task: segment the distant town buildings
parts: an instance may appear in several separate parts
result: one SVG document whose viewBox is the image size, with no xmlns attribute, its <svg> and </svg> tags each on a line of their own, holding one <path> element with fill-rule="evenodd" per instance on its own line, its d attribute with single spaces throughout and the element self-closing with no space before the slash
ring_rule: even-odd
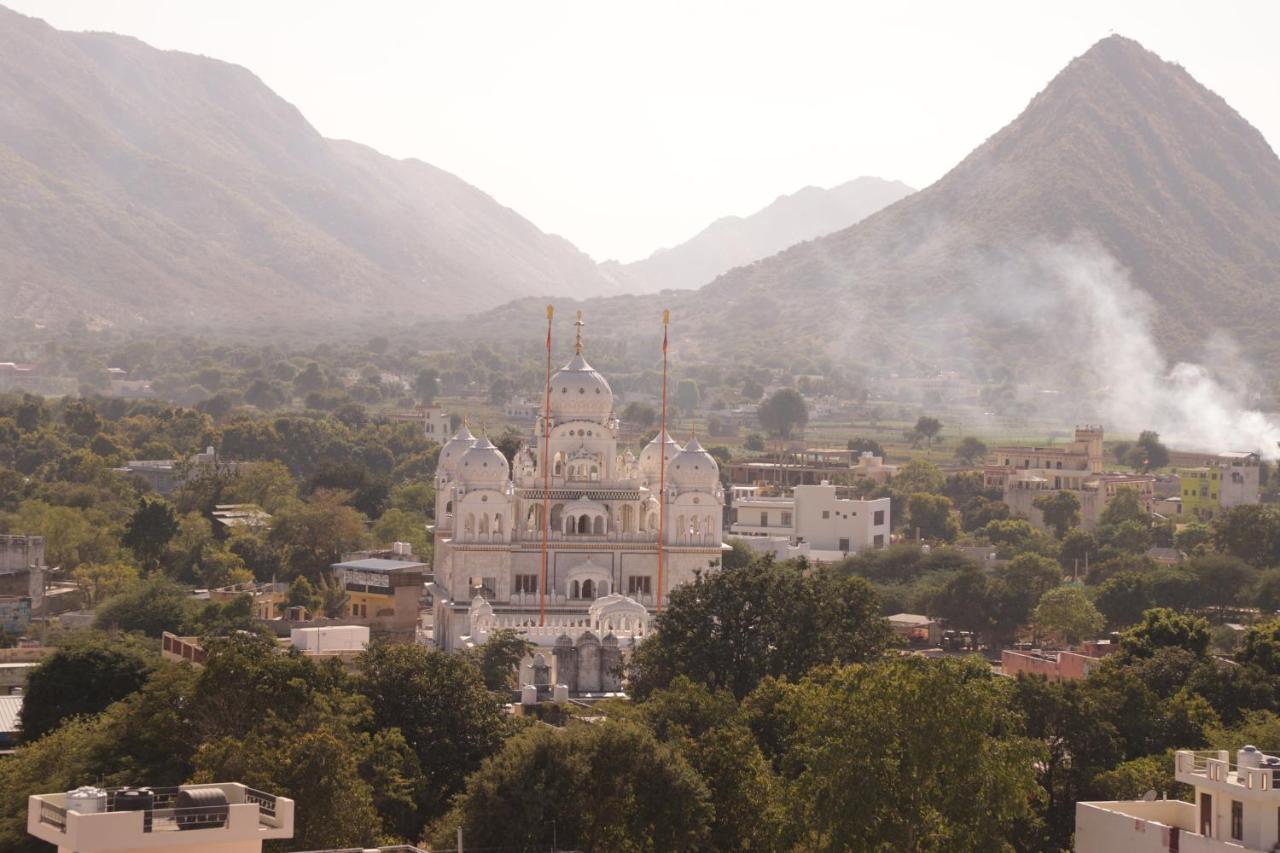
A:
<svg viewBox="0 0 1280 853">
<path fill-rule="evenodd" d="M 735 499 L 731 510 L 733 517 L 730 532 L 765 550 L 772 550 L 766 542 L 757 543 L 757 539 L 780 540 L 789 548 L 807 545 L 796 553 L 814 559 L 836 560 L 865 549 L 883 547 L 888 544 L 890 531 L 890 498 L 859 500 L 837 498 L 837 487 L 824 481 L 820 484 L 795 486 L 791 497 L 745 496 Z M 775 556 L 791 555 L 789 549 Z"/>
<path fill-rule="evenodd" d="M 1117 647 L 1108 641 L 1085 642 L 1080 651 L 1062 650 L 1054 651 L 1005 649 L 1001 653 L 1001 672 L 1007 676 L 1016 676 L 1020 674 L 1042 675 L 1050 681 L 1077 680 L 1085 677 L 1102 662 L 1102 658 L 1114 651 Z"/>
<path fill-rule="evenodd" d="M 1142 474 L 1111 473 L 1104 470 L 1103 431 L 1101 426 L 1076 427 L 1073 442 L 1061 447 L 1003 446 L 994 448 L 983 470 L 984 483 L 987 488 L 998 489 L 1014 514 L 1026 517 L 1039 528 L 1045 529 L 1042 513 L 1034 506 L 1035 497 L 1059 491 L 1070 491 L 1080 501 L 1082 526 L 1089 531 L 1095 528 L 1106 506 L 1122 488 L 1136 492 L 1140 506 L 1149 512 L 1153 509 L 1155 477 Z"/>
<path fill-rule="evenodd" d="M 343 621 L 372 628 L 379 634 L 391 639 L 414 640 L 419 622 L 420 603 L 431 574 L 430 566 L 413 558 L 411 548 L 405 543 L 396 543 L 396 549 L 391 556 L 355 556 L 332 566 L 334 577 L 346 592 L 347 600 Z"/>
<path fill-rule="evenodd" d="M 1225 750 L 1195 752 L 1181 749 L 1174 756 L 1174 779 L 1193 788 L 1193 800 L 1166 799 L 1154 789 L 1142 800 L 1076 803 L 1075 849 L 1084 853 L 1165 853 L 1172 851 L 1204 853 L 1264 853 L 1280 848 L 1280 757 L 1265 754 L 1252 746 L 1245 746 L 1233 754 Z"/>
</svg>

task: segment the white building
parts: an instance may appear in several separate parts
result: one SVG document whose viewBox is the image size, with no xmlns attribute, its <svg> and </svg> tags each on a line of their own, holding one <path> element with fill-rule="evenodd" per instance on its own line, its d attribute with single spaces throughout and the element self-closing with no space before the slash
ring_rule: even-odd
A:
<svg viewBox="0 0 1280 853">
<path fill-rule="evenodd" d="M 789 555 L 791 549 L 800 548 L 795 554 L 817 559 L 836 559 L 865 549 L 883 547 L 889 542 L 890 524 L 890 500 L 886 498 L 863 500 L 837 498 L 837 488 L 824 481 L 821 485 L 796 485 L 791 497 L 744 497 L 734 502 L 734 520 L 729 531 L 737 537 L 765 537 L 772 540 L 785 539 L 789 547 L 785 554 L 772 546 L 763 550 L 773 550 L 777 556 Z"/>
<path fill-rule="evenodd" d="M 660 596 L 720 563 L 723 546 L 721 523 L 724 500 L 717 463 L 695 439 L 682 449 L 669 435 L 656 436 L 638 456 L 618 447 L 618 425 L 609 382 L 585 361 L 579 340 L 575 357 L 552 377 L 548 450 L 544 453 L 543 417 L 540 413 L 512 467 L 488 438 L 476 438 L 465 426 L 441 449 L 436 476 L 437 501 L 434 560 L 436 645 L 447 650 L 485 641 L 490 631 L 511 627 L 557 655 L 558 664 L 574 656 L 581 672 L 593 671 L 601 653 L 607 658 L 613 645 L 627 646 L 643 635 Z M 660 525 L 659 480 L 665 457 L 665 525 Z M 545 589 L 541 589 L 543 570 L 544 507 L 549 519 Z M 581 641 L 601 647 L 571 654 L 563 651 L 566 641 L 575 649 Z M 659 578 L 659 543 L 664 569 Z M 585 677 L 586 691 L 595 679 Z"/>
<path fill-rule="evenodd" d="M 82 788 L 66 793 L 31 795 L 28 800 L 27 833 L 56 846 L 59 853 L 142 853 L 146 851 L 180 851 L 184 853 L 260 853 L 265 840 L 292 838 L 295 802 L 234 783 L 217 783 L 164 788 Z"/>
<path fill-rule="evenodd" d="M 1196 752 L 1181 750 L 1175 754 L 1175 779 L 1194 788 L 1194 802 L 1153 798 L 1135 801 L 1103 802 L 1079 802 L 1076 811 L 1075 849 L 1083 853 L 1160 853 L 1173 850 L 1182 853 L 1262 853 L 1276 849 L 1280 842 L 1280 758 L 1265 755 L 1250 745 L 1243 748 L 1233 758 L 1228 751 Z"/>
</svg>

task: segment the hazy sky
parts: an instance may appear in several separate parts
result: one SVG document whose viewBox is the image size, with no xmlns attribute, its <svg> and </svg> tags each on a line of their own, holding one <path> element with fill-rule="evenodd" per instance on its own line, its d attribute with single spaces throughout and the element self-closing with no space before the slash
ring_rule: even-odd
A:
<svg viewBox="0 0 1280 853">
<path fill-rule="evenodd" d="M 596 258 L 636 259 L 658 247 L 678 243 L 722 215 L 748 213 L 807 184 L 829 186 L 863 174 L 895 178 L 923 188 L 1016 115 L 1061 67 L 1111 30 L 1137 39 L 1223 96 L 1276 145 L 1280 137 L 1280 2 L 953 2 L 603 2 L 437 2 L 378 0 L 0 0 L 61 28 L 120 31 L 161 47 L 196 52 L 245 65 L 294 105 L 325 135 L 359 140 L 395 157 L 419 157 L 474 183 L 546 230 L 563 235 Z"/>
</svg>

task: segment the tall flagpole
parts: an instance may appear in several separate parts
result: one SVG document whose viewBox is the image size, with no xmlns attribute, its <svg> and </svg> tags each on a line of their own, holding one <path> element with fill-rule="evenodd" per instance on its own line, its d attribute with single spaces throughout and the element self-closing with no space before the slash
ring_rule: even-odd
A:
<svg viewBox="0 0 1280 853">
<path fill-rule="evenodd" d="M 539 627 L 545 626 L 545 596 L 548 578 L 549 498 L 549 483 L 551 463 L 549 455 L 551 377 L 552 331 L 553 306 L 548 305 L 546 309 L 547 317 L 547 329 L 546 348 L 547 352 L 543 426 L 544 438 L 542 461 L 544 472 L 543 520 L 542 531 L 541 570 L 539 588 Z"/>
<path fill-rule="evenodd" d="M 664 309 L 663 314 L 664 335 L 662 349 L 663 357 L 662 399 L 660 432 L 658 438 L 660 458 L 659 505 L 658 564 L 656 610 L 661 613 L 664 584 L 664 539 L 666 530 L 665 521 L 665 474 L 667 398 L 667 368 L 669 309 Z"/>
</svg>

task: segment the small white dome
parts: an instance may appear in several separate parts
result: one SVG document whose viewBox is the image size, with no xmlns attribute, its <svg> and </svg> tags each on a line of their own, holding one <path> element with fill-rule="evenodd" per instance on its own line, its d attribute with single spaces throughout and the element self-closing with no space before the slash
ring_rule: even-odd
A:
<svg viewBox="0 0 1280 853">
<path fill-rule="evenodd" d="M 672 461 L 681 450 L 680 446 L 672 439 L 668 433 L 662 432 L 654 437 L 641 452 L 639 462 L 642 474 L 656 483 L 660 475 L 660 447 L 664 448 L 661 454 L 666 456 L 667 470 L 669 474 Z"/>
<path fill-rule="evenodd" d="M 509 465 L 504 455 L 491 443 L 487 437 L 483 437 L 464 453 L 458 464 L 457 475 L 463 483 L 486 484 L 496 484 L 505 483 L 510 477 Z"/>
<path fill-rule="evenodd" d="M 718 465 L 715 460 L 700 444 L 695 437 L 691 439 L 688 445 L 668 463 L 668 475 L 670 482 L 680 486 L 698 487 L 703 486 L 713 486 L 718 482 L 719 476 Z"/>
<path fill-rule="evenodd" d="M 464 424 L 454 436 L 448 440 L 442 448 L 438 457 L 437 466 L 437 471 L 441 473 L 456 473 L 457 464 L 465 452 L 476 444 L 476 439 L 465 424 Z"/>
<path fill-rule="evenodd" d="M 550 402 L 552 416 L 558 420 L 589 420 L 601 423 L 608 419 L 613 410 L 613 394 L 607 380 L 590 366 L 579 351 L 572 360 L 552 376 Z"/>
</svg>

